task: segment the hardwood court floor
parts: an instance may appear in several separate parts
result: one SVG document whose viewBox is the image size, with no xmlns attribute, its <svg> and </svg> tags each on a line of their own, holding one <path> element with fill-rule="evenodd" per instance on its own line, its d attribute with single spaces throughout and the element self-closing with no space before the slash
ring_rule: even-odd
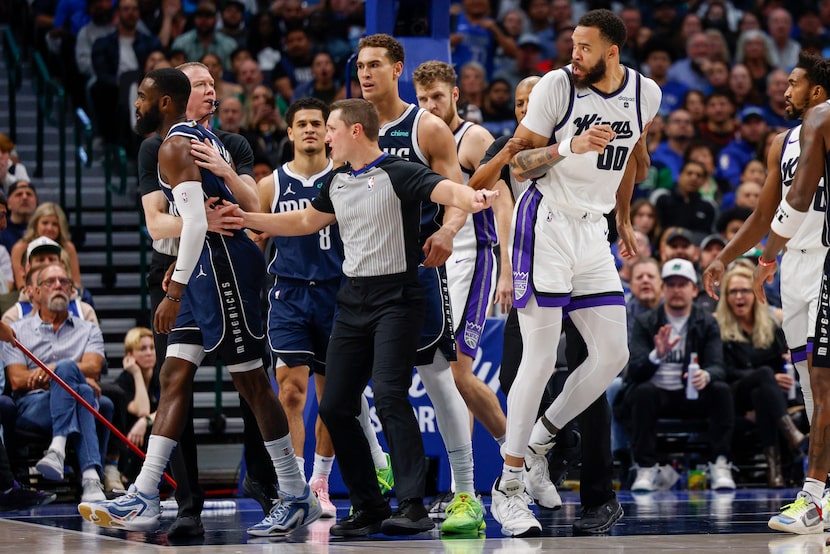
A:
<svg viewBox="0 0 830 554">
<path fill-rule="evenodd" d="M 793 497 L 796 491 L 740 490 L 734 493 L 690 492 L 670 492 L 634 496 L 624 491 L 619 495 L 626 513 L 608 537 L 573 537 L 570 525 L 579 510 L 577 493 L 563 493 L 564 507 L 558 512 L 541 511 L 540 518 L 544 527 L 544 536 L 536 539 L 511 539 L 501 537 L 500 527 L 488 513 L 486 538 L 441 539 L 437 530 L 407 538 L 388 538 L 380 535 L 360 540 L 343 540 L 330 537 L 328 530 L 334 521 L 323 520 L 313 523 L 307 531 L 286 538 L 266 539 L 248 537 L 243 530 L 263 517 L 258 505 L 250 499 L 236 499 L 224 509 L 206 510 L 202 516 L 207 533 L 203 539 L 173 543 L 167 539 L 166 530 L 172 521 L 172 513 L 163 518 L 160 530 L 154 533 L 133 533 L 103 530 L 83 521 L 72 504 L 55 504 L 29 511 L 0 514 L 0 553 L 91 554 L 114 552 L 125 554 L 152 552 L 171 552 L 223 554 L 257 552 L 288 554 L 363 554 L 378 553 L 401 554 L 424 553 L 449 554 L 529 554 L 543 552 L 605 552 L 641 554 L 671 552 L 743 552 L 779 554 L 825 552 L 825 535 L 798 536 L 770 531 L 766 525 L 768 518 Z M 337 504 L 340 518 L 348 512 L 347 501 L 339 500 Z"/>
</svg>

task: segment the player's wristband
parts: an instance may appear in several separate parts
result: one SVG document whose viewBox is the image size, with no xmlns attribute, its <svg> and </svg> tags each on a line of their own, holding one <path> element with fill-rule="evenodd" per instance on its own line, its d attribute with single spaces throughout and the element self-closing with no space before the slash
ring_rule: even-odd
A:
<svg viewBox="0 0 830 554">
<path fill-rule="evenodd" d="M 776 260 L 771 261 L 767 261 L 763 259 L 763 255 L 759 255 L 757 261 L 758 259 L 758 264 L 763 267 L 768 267 L 775 266 L 777 262 Z"/>
<path fill-rule="evenodd" d="M 562 141 L 557 144 L 557 150 L 558 154 L 562 157 L 566 157 L 573 154 L 571 147 L 572 137 L 568 137 Z"/>
<path fill-rule="evenodd" d="M 183 300 L 180 298 L 176 298 L 166 293 L 165 294 L 165 298 L 166 298 L 171 301 L 178 303 L 179 303 Z"/>
<path fill-rule="evenodd" d="M 799 228 L 806 217 L 808 213 L 795 210 L 787 201 L 786 198 L 783 197 L 775 212 L 771 225 L 771 230 L 783 238 L 788 239 L 792 237 Z"/>
</svg>

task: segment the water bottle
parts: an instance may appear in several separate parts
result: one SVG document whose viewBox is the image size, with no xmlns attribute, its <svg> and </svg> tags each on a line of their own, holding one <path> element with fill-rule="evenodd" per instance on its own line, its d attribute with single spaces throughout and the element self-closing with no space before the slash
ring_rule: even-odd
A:
<svg viewBox="0 0 830 554">
<path fill-rule="evenodd" d="M 692 352 L 690 356 L 690 360 L 687 371 L 686 391 L 685 392 L 687 399 L 692 400 L 698 399 L 698 390 L 693 386 L 692 382 L 696 372 L 700 370 L 697 352 Z"/>
<path fill-rule="evenodd" d="M 789 389 L 787 395 L 788 400 L 796 400 L 796 389 L 795 376 L 794 365 L 790 361 L 786 361 L 784 365 L 784 369 L 787 375 L 793 378 L 793 384 Z"/>
</svg>

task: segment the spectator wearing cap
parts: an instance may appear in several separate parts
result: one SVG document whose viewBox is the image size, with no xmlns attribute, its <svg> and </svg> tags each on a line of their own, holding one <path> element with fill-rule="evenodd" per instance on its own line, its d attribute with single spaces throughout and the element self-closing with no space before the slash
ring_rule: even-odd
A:
<svg viewBox="0 0 830 554">
<path fill-rule="evenodd" d="M 746 106 L 739 114 L 739 124 L 736 137 L 721 150 L 718 156 L 716 178 L 725 180 L 734 189 L 741 183 L 741 175 L 745 166 L 752 160 L 756 158 L 758 149 L 765 139 L 769 132 L 769 128 L 764 117 L 764 110 L 759 106 Z"/>
<path fill-rule="evenodd" d="M 633 457 L 638 469 L 631 491 L 648 492 L 655 490 L 658 470 L 656 444 L 656 423 L 660 417 L 683 418 L 707 418 L 709 425 L 709 468 L 711 488 L 717 490 L 735 489 L 729 461 L 734 425 L 734 406 L 731 391 L 726 383 L 723 365 L 723 348 L 718 325 L 712 315 L 695 306 L 694 299 L 698 294 L 697 274 L 691 262 L 683 259 L 670 259 L 663 265 L 661 275 L 663 282 L 663 301 L 658 307 L 642 314 L 635 319 L 629 345 L 631 354 L 626 379 L 632 385 L 623 398 L 624 408 L 621 415 L 628 416 Z M 688 375 L 692 353 L 697 355 L 699 368 L 694 375 Z M 688 379 L 698 394 L 698 399 L 688 399 L 685 391 Z"/>
<path fill-rule="evenodd" d="M 25 286 L 25 264 L 29 257 L 28 247 L 36 238 L 47 238 L 56 243 L 68 259 L 68 266 L 74 286 L 78 289 L 82 288 L 77 250 L 70 238 L 68 223 L 64 211 L 56 203 L 46 202 L 36 208 L 21 239 L 15 244 L 10 252 L 15 279 L 15 283 L 18 288 Z"/>
<path fill-rule="evenodd" d="M 141 31 L 137 26 L 140 20 L 137 0 L 120 0 L 117 10 L 118 23 L 115 31 L 96 40 L 92 47 L 92 65 L 94 76 L 90 90 L 95 119 L 100 136 L 108 143 L 129 142 L 134 136 L 129 126 L 134 109 L 126 105 L 126 90 L 122 89 L 122 77 L 133 73 L 138 79 L 138 72 L 143 71 L 147 59 L 151 52 L 162 49 L 161 43 L 156 37 Z"/>
<path fill-rule="evenodd" d="M 30 182 L 29 175 L 24 165 L 20 163 L 15 152 L 15 144 L 6 134 L 0 133 L 0 187 L 4 191 L 9 191 L 12 184 L 18 181 Z"/>
<path fill-rule="evenodd" d="M 0 234 L 0 243 L 11 253 L 15 243 L 21 239 L 38 204 L 36 191 L 30 182 L 21 180 L 9 185 L 7 193 L 7 205 L 8 211 L 6 228 Z"/>
<path fill-rule="evenodd" d="M 231 67 L 231 54 L 238 48 L 237 41 L 222 32 L 216 30 L 217 12 L 216 5 L 211 2 L 200 2 L 194 13 L 194 28 L 177 37 L 172 46 L 172 50 L 182 50 L 185 54 L 187 61 L 198 61 L 205 53 L 212 52 L 219 56 L 224 67 Z"/>
<path fill-rule="evenodd" d="M 542 52 L 540 39 L 534 34 L 530 33 L 525 33 L 519 37 L 516 42 L 518 51 L 513 62 L 502 68 L 495 73 L 494 79 L 502 79 L 507 81 L 511 85 L 511 90 L 515 90 L 519 83 L 524 79 L 531 76 L 540 76 L 544 73 L 539 69 L 540 62 L 542 64 L 541 53 Z"/>
<path fill-rule="evenodd" d="M 664 130 L 664 139 L 657 147 L 651 155 L 651 163 L 664 166 L 669 169 L 672 182 L 678 181 L 684 162 L 684 153 L 695 135 L 695 130 L 691 114 L 686 110 L 681 108 L 670 113 L 667 118 Z"/>
<path fill-rule="evenodd" d="M 689 88 L 683 83 L 668 78 L 668 71 L 673 62 L 674 52 L 670 41 L 660 37 L 652 37 L 643 46 L 640 53 L 643 72 L 660 86 L 663 93 L 659 110 L 660 115 L 666 116 L 680 107 Z"/>
<path fill-rule="evenodd" d="M 661 238 L 659 252 L 661 261 L 677 258 L 686 259 L 694 264 L 698 263 L 700 254 L 698 244 L 695 235 L 686 228 L 676 227 L 668 227 L 664 232 Z"/>
<path fill-rule="evenodd" d="M 652 201 L 655 205 L 660 220 L 664 222 L 671 222 L 703 236 L 711 232 L 716 216 L 715 206 L 701 196 L 700 190 L 708 181 L 709 176 L 706 167 L 700 162 L 690 160 L 684 163 L 679 175 L 676 188 L 669 190 L 661 189 L 652 195 Z"/>
<path fill-rule="evenodd" d="M 704 237 L 700 244 L 700 261 L 699 265 L 701 270 L 705 270 L 708 266 L 723 249 L 726 244 L 726 240 L 718 233 L 714 233 Z"/>
<path fill-rule="evenodd" d="M 33 288 L 37 280 L 37 273 L 44 265 L 59 263 L 68 268 L 67 261 L 59 244 L 48 237 L 39 237 L 29 243 L 26 254 L 24 287 L 19 288 L 20 292 L 16 303 L 4 312 L 2 316 L 2 322 L 9 324 L 38 310 L 38 299 L 33 293 Z M 98 324 L 97 314 L 91 305 L 81 300 L 76 289 L 73 289 L 70 299 L 69 310 L 72 315 L 93 323 Z"/>
</svg>

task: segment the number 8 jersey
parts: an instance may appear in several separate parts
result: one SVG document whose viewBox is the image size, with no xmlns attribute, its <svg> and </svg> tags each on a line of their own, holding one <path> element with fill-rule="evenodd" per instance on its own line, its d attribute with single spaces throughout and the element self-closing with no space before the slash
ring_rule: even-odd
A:
<svg viewBox="0 0 830 554">
<path fill-rule="evenodd" d="M 550 145 L 578 135 L 594 125 L 609 124 L 617 135 L 601 154 L 594 152 L 570 155 L 556 165 L 546 174 L 535 180 L 536 186 L 548 202 L 596 214 L 608 213 L 615 208 L 616 192 L 624 173 L 626 164 L 645 124 L 657 114 L 662 94 L 656 82 L 623 65 L 625 77 L 620 88 L 611 94 L 606 94 L 591 86 L 580 88 L 574 87 L 570 65 L 546 74 L 533 89 L 530 95 L 527 113 L 521 123 L 530 131 L 550 138 Z"/>
</svg>

